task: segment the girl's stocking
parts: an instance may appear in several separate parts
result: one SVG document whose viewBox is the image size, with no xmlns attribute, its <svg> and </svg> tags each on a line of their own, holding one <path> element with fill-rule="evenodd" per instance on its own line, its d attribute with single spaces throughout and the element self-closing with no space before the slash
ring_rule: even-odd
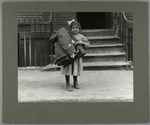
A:
<svg viewBox="0 0 150 125">
<path fill-rule="evenodd" d="M 69 91 L 73 91 L 73 90 L 70 84 L 70 76 L 66 75 L 65 74 L 66 85 L 66 89 Z"/>
<path fill-rule="evenodd" d="M 78 80 L 77 81 L 77 76 L 73 76 L 74 82 L 74 88 L 79 89 Z"/>
</svg>

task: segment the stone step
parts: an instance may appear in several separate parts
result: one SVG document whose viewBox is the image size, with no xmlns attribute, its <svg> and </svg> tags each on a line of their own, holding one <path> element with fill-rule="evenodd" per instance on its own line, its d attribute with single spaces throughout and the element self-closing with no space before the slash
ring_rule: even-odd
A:
<svg viewBox="0 0 150 125">
<path fill-rule="evenodd" d="M 95 66 L 105 66 L 103 67 L 108 66 L 128 66 L 132 65 L 128 62 L 121 61 L 123 62 L 102 62 L 88 63 L 83 63 L 83 66 L 92 66 L 90 67 Z"/>
<path fill-rule="evenodd" d="M 104 44 L 106 45 L 102 44 L 104 45 L 90 45 L 90 47 L 86 49 L 86 52 L 89 53 L 103 53 L 106 52 L 104 53 L 109 52 L 121 52 L 122 50 L 122 44 Z"/>
<path fill-rule="evenodd" d="M 113 39 L 93 39 L 89 40 L 91 45 L 97 45 L 110 44 L 121 44 L 121 41 L 119 39 L 115 38 Z"/>
<path fill-rule="evenodd" d="M 131 66 L 132 65 L 128 62 L 97 62 L 93 63 L 94 62 L 90 63 L 83 63 L 83 69 L 86 70 L 104 70 L 108 69 L 106 70 L 111 69 L 111 70 L 114 69 L 112 70 L 116 69 L 114 70 L 119 69 L 126 69 L 127 70 L 132 69 Z"/>
<path fill-rule="evenodd" d="M 82 30 L 81 33 L 82 34 L 87 37 L 88 36 L 113 36 L 114 34 L 114 30 L 112 29 L 90 29 L 88 30 L 87 28 L 86 30 Z"/>
<path fill-rule="evenodd" d="M 126 54 L 122 52 L 115 52 L 111 53 L 87 53 L 83 58 L 83 62 L 94 62 L 92 63 L 99 62 L 117 62 L 118 60 L 118 62 L 122 61 L 126 61 Z"/>
<path fill-rule="evenodd" d="M 89 40 L 107 40 L 110 39 L 108 40 L 117 39 L 121 39 L 117 36 L 113 36 L 115 35 L 111 36 L 87 36 L 86 38 Z"/>
<path fill-rule="evenodd" d="M 100 70 L 104 69 L 105 70 L 109 70 L 109 69 L 113 70 L 116 69 L 114 70 L 119 69 L 128 69 L 126 70 L 134 68 L 130 66 L 132 65 L 128 62 L 121 61 L 123 62 L 98 62 L 92 63 L 94 62 L 90 63 L 92 62 L 84 63 L 83 64 L 83 69 L 86 70 Z M 60 67 L 62 66 L 57 66 L 53 64 L 50 64 L 46 66 L 41 68 L 41 71 L 60 71 Z M 22 69 L 24 68 L 19 68 Z"/>
<path fill-rule="evenodd" d="M 91 45 L 97 45 L 110 44 L 121 44 L 121 42 L 119 38 L 120 37 L 114 36 L 95 36 L 97 37 L 93 36 L 91 37 L 87 37 L 87 38 L 90 42 Z"/>
</svg>

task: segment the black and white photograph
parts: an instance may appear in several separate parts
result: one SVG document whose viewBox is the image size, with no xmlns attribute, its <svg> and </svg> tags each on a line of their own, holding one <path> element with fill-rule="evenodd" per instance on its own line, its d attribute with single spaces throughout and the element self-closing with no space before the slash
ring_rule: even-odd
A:
<svg viewBox="0 0 150 125">
<path fill-rule="evenodd" d="M 133 71 L 134 67 L 133 48 L 133 13 L 129 12 L 17 12 L 18 44 L 18 103 L 27 102 L 134 102 L 134 80 Z"/>
</svg>

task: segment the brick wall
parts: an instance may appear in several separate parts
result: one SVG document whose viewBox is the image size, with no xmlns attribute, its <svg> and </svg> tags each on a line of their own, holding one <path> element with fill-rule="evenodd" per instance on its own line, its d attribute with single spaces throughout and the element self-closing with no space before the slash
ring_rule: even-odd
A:
<svg viewBox="0 0 150 125">
<path fill-rule="evenodd" d="M 40 32 L 40 28 L 41 26 L 41 31 L 44 32 L 45 32 L 45 25 L 46 27 L 46 31 L 49 32 L 50 32 L 50 25 L 46 24 L 48 25 L 42 24 L 42 22 L 47 22 L 51 19 L 50 18 L 51 13 L 49 12 L 21 12 L 19 13 L 18 14 L 18 20 L 19 26 L 18 28 L 19 32 L 23 32 L 24 29 L 33 32 L 35 31 L 35 27 L 34 23 L 38 23 L 36 25 L 36 31 Z M 62 27 L 66 27 L 67 29 L 68 31 L 69 29 L 69 27 L 67 21 L 74 19 L 76 19 L 76 15 L 75 12 L 53 12 L 53 29 L 56 30 L 57 30 Z"/>
<path fill-rule="evenodd" d="M 53 29 L 56 30 L 57 30 L 62 27 L 66 27 L 67 30 L 69 30 L 69 27 L 67 21 L 69 21 L 73 19 L 76 19 L 76 13 L 74 12 L 56 12 L 58 13 L 53 13 Z"/>
<path fill-rule="evenodd" d="M 18 14 L 18 32 L 23 32 L 24 30 L 27 31 L 35 32 L 36 29 L 36 32 L 40 32 L 41 29 L 41 32 L 45 32 L 45 28 L 47 32 L 50 32 L 50 24 L 45 24 L 42 22 L 48 22 L 50 19 L 50 12 L 21 12 L 19 13 Z"/>
<path fill-rule="evenodd" d="M 34 17 L 32 18 L 37 17 L 47 17 L 51 14 L 48 12 L 19 12 L 18 15 L 18 17 Z"/>
</svg>

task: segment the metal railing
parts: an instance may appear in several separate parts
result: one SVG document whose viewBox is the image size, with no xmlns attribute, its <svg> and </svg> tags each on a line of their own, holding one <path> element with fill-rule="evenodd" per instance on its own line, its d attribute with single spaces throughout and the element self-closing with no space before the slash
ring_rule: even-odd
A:
<svg viewBox="0 0 150 125">
<path fill-rule="evenodd" d="M 128 61 L 133 61 L 133 28 L 128 28 L 128 44 L 127 42 L 128 48 Z"/>
<path fill-rule="evenodd" d="M 121 40 L 122 46 L 123 44 L 122 49 L 122 51 L 126 53 L 126 61 L 133 61 L 133 26 L 129 27 L 128 25 L 133 24 L 133 21 L 128 20 L 126 17 L 125 13 L 123 11 L 122 13 L 120 12 L 116 13 L 115 12 L 114 21 L 115 19 L 114 26 L 114 34 L 118 36 L 119 36 L 119 37 Z"/>
<path fill-rule="evenodd" d="M 52 52 L 51 44 L 49 40 L 50 37 L 53 31 L 52 24 L 52 18 L 51 16 L 49 17 L 45 17 L 41 18 L 37 17 L 31 18 L 33 17 L 26 17 L 18 18 L 18 67 L 37 66 L 44 66 L 50 63 L 51 60 L 50 60 L 49 56 Z"/>
</svg>

